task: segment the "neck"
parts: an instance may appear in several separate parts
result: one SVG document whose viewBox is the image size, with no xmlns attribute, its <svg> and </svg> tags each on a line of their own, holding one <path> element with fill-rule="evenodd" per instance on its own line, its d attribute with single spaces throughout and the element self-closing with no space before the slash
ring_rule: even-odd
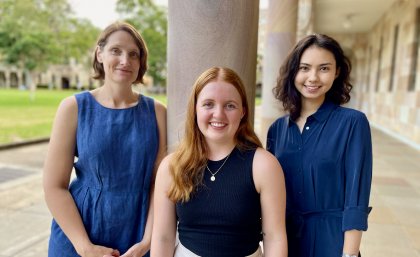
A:
<svg viewBox="0 0 420 257">
<path fill-rule="evenodd" d="M 216 143 L 212 144 L 208 143 L 208 150 L 209 150 L 207 158 L 215 161 L 220 160 L 224 158 L 229 154 L 230 154 L 235 147 L 236 145 L 233 141 L 232 143 L 223 145 Z"/>
<path fill-rule="evenodd" d="M 123 87 L 118 88 L 116 87 L 109 86 L 105 84 L 101 88 L 97 89 L 96 93 L 96 97 L 99 102 L 108 107 L 115 108 L 125 108 L 130 107 L 138 103 L 138 95 L 131 88 Z"/>
<path fill-rule="evenodd" d="M 324 101 L 325 98 L 321 98 L 323 99 L 302 99 L 302 107 L 300 115 L 300 118 L 304 118 L 305 119 L 309 116 L 313 114 L 317 111 Z"/>
</svg>

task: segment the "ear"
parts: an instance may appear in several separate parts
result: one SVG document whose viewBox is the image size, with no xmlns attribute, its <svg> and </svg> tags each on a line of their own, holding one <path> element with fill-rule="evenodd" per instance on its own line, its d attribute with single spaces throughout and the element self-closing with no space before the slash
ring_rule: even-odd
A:
<svg viewBox="0 0 420 257">
<path fill-rule="evenodd" d="M 336 70 L 335 79 L 339 76 L 340 72 L 340 68 L 339 68 Z"/>
<path fill-rule="evenodd" d="M 244 109 L 241 117 L 241 121 L 242 119 L 245 115 L 245 112 Z"/>
<path fill-rule="evenodd" d="M 99 46 L 97 46 L 95 52 L 96 57 L 99 63 L 103 63 L 102 57 L 102 53 Z"/>
</svg>

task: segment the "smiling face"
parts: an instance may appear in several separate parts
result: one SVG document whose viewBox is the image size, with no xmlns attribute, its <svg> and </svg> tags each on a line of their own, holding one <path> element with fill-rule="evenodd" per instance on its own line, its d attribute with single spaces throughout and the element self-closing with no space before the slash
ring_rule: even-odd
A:
<svg viewBox="0 0 420 257">
<path fill-rule="evenodd" d="M 128 32 L 120 30 L 113 33 L 108 37 L 106 45 L 102 47 L 98 47 L 96 54 L 97 56 L 98 62 L 103 64 L 105 76 L 105 84 L 107 83 L 127 85 L 131 85 L 137 78 L 140 66 L 140 51 L 133 38 Z"/>
<path fill-rule="evenodd" d="M 303 101 L 315 101 L 319 103 L 323 102 L 326 94 L 331 88 L 335 79 L 338 75 L 336 61 L 333 54 L 326 49 L 315 46 L 311 46 L 304 51 L 301 57 L 298 71 L 295 78 L 295 87 L 300 93 Z"/>
<path fill-rule="evenodd" d="M 229 83 L 218 80 L 207 83 L 198 95 L 196 106 L 197 124 L 200 130 L 208 144 L 216 143 L 219 144 L 235 144 L 235 135 L 237 131 L 244 113 L 243 106 L 240 94 L 234 86 Z"/>
</svg>

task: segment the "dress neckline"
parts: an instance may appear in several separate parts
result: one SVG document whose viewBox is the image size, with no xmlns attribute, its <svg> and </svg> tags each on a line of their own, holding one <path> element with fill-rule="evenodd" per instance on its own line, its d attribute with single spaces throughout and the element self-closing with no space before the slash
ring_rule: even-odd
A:
<svg viewBox="0 0 420 257">
<path fill-rule="evenodd" d="M 98 102 L 91 92 L 89 91 L 87 91 L 87 93 L 91 99 L 92 99 L 94 103 L 104 109 L 113 110 L 129 110 L 135 108 L 137 108 L 139 106 L 142 95 L 139 92 L 138 100 L 136 104 L 130 107 L 124 108 L 113 108 L 107 107 Z"/>
</svg>

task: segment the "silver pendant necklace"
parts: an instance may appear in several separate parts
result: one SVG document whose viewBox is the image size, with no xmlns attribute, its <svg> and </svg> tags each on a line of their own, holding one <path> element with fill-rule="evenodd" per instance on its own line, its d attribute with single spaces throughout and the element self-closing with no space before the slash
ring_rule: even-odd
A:
<svg viewBox="0 0 420 257">
<path fill-rule="evenodd" d="M 207 169 L 211 174 L 212 175 L 210 179 L 213 183 L 216 180 L 215 175 L 219 172 L 226 162 L 230 155 L 230 153 L 225 159 L 222 164 L 216 171 L 216 172 L 213 173 L 209 168 L 207 164 L 206 167 Z"/>
</svg>

